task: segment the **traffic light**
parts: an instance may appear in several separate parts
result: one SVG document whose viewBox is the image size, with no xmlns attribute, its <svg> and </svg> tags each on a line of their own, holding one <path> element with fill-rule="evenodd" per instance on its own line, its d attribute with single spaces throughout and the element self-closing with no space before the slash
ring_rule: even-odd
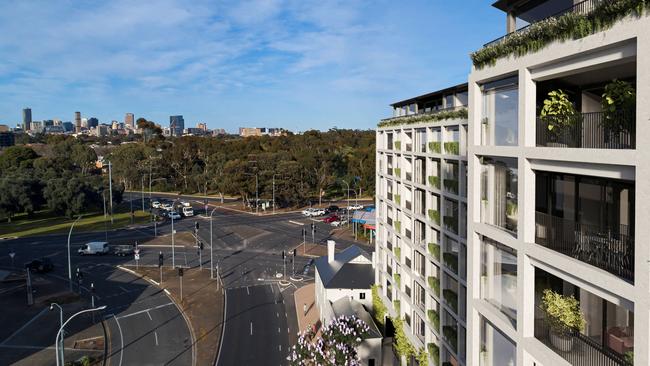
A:
<svg viewBox="0 0 650 366">
<path fill-rule="evenodd" d="M 195 230 L 197 230 L 198 232 L 199 228 L 199 222 L 197 222 L 199 221 L 195 222 Z"/>
<path fill-rule="evenodd" d="M 200 250 L 203 250 L 204 248 L 204 243 L 201 241 L 199 241 L 199 246 Z"/>
<path fill-rule="evenodd" d="M 293 253 L 293 257 L 296 257 L 297 253 L 297 249 L 294 248 Z"/>
<path fill-rule="evenodd" d="M 285 251 L 283 249 L 282 254 L 282 259 L 284 260 L 286 257 Z"/>
<path fill-rule="evenodd" d="M 183 275 L 183 269 L 184 268 L 180 267 L 178 269 L 178 274 L 181 278 Z"/>
<path fill-rule="evenodd" d="M 163 261 L 164 259 L 162 251 L 160 251 L 158 259 L 159 260 L 158 264 L 160 268 L 161 267 L 163 266 Z"/>
</svg>

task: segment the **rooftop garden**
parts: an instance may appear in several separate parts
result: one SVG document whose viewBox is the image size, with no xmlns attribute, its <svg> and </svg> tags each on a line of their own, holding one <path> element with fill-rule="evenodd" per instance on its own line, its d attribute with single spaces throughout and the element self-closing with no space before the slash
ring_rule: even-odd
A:
<svg viewBox="0 0 650 366">
<path fill-rule="evenodd" d="M 461 108 L 463 109 L 436 111 L 438 112 L 420 114 L 407 116 L 390 118 L 379 122 L 378 127 L 386 127 L 420 123 L 435 122 L 452 119 L 468 119 L 468 113 L 466 108 Z"/>
<path fill-rule="evenodd" d="M 511 56 L 519 57 L 536 52 L 556 41 L 577 40 L 610 28 L 617 22 L 626 17 L 630 16 L 639 17 L 645 15 L 650 9 L 650 0 L 619 0 L 617 1 L 604 1 L 597 5 L 592 12 L 584 14 L 569 12 L 557 17 L 552 17 L 530 25 L 526 29 L 512 33 L 502 40 L 486 46 L 470 55 L 474 66 L 478 69 L 494 65 L 499 59 Z"/>
</svg>

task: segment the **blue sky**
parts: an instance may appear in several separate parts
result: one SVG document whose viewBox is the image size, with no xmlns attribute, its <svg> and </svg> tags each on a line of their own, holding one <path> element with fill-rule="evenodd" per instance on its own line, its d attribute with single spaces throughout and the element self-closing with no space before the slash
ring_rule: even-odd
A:
<svg viewBox="0 0 650 366">
<path fill-rule="evenodd" d="M 374 1 L 276 0 L 221 1 L 187 0 L 131 1 L 16 1 L 0 2 L 0 123 L 14 125 L 21 120 L 21 108 L 32 107 L 34 120 L 51 119 L 73 120 L 74 111 L 80 110 L 84 117 L 97 117 L 101 121 L 122 120 L 127 111 L 168 126 L 169 115 L 183 114 L 188 127 L 204 120 L 211 127 L 235 131 L 239 126 L 284 127 L 293 130 L 341 128 L 374 128 L 379 119 L 389 116 L 392 102 L 466 81 L 470 68 L 469 53 L 502 33 L 505 26 L 504 15 L 490 6 L 493 1 L 471 0 Z"/>
</svg>

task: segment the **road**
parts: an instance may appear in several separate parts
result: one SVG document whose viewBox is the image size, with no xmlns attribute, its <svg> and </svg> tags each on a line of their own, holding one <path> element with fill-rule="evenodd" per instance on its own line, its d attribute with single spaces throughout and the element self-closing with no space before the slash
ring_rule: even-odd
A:
<svg viewBox="0 0 650 366">
<path fill-rule="evenodd" d="M 312 222 L 316 226 L 314 241 L 324 245 L 330 237 L 331 226 L 316 220 L 307 219 L 298 213 L 258 216 L 217 207 L 213 216 L 212 261 L 210 257 L 210 219 L 201 215 L 174 221 L 175 232 L 194 232 L 195 224 L 199 224 L 198 239 L 205 243 L 200 257 L 197 247 L 174 246 L 175 266 L 196 267 L 201 263 L 207 270 L 212 264 L 226 287 L 227 306 L 223 345 L 217 365 L 285 365 L 290 343 L 295 344 L 298 329 L 293 300 L 293 291 L 308 281 L 313 281 L 313 268 L 308 268 L 307 274 L 302 281 L 293 281 L 287 286 L 280 286 L 278 281 L 295 273 L 301 274 L 309 259 L 300 257 L 293 258 L 291 250 L 303 241 L 302 228 L 309 229 Z M 80 268 L 86 275 L 82 287 L 94 282 L 98 298 L 96 303 L 109 306 L 104 313 L 108 320 L 112 344 L 111 365 L 154 365 L 167 364 L 192 365 L 191 336 L 182 316 L 164 293 L 147 282 L 115 268 L 118 264 L 135 265 L 134 257 L 79 257 L 74 254 L 83 243 L 107 238 L 111 245 L 141 243 L 154 236 L 154 230 L 149 224 L 135 228 L 106 232 L 72 234 L 72 269 Z M 0 242 L 0 265 L 8 265 L 9 256 L 3 254 L 12 250 L 16 252 L 16 263 L 22 263 L 35 257 L 50 256 L 57 267 L 54 274 L 63 280 L 67 279 L 67 264 L 66 235 L 25 238 Z M 166 266 L 172 265 L 171 222 L 167 220 L 157 226 L 156 233 L 169 239 L 168 244 L 154 247 L 141 246 L 140 266 L 157 266 L 159 252 L 163 252 Z M 198 214 L 203 212 L 203 200 L 189 200 Z M 337 240 L 337 248 L 342 249 L 355 243 L 351 241 Z M 134 207 L 141 207 L 138 194 L 132 196 Z M 311 232 L 307 232 L 307 241 L 311 241 Z M 288 255 L 285 261 L 281 255 L 283 251 Z"/>
</svg>

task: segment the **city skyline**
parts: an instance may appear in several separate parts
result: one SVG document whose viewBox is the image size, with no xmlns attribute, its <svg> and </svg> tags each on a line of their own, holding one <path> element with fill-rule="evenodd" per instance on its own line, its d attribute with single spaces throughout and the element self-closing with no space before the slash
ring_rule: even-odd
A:
<svg viewBox="0 0 650 366">
<path fill-rule="evenodd" d="M 219 5 L 200 3 L 184 4 L 168 1 L 154 5 L 123 3 L 70 5 L 21 3 L 2 7 L 0 29 L 13 37 L 0 41 L 0 47 L 8 57 L 0 65 L 0 75 L 7 97 L 0 101 L 0 123 L 12 125 L 22 121 L 21 109 L 28 106 L 34 110 L 34 120 L 57 118 L 69 121 L 75 110 L 89 111 L 101 121 L 121 120 L 126 111 L 164 125 L 170 115 L 183 115 L 188 123 L 207 122 L 209 128 L 224 128 L 232 132 L 242 125 L 275 126 L 295 130 L 315 128 L 326 130 L 335 126 L 353 126 L 364 129 L 373 127 L 376 120 L 386 116 L 388 103 L 419 91 L 460 82 L 466 78 L 470 62 L 468 53 L 479 47 L 488 35 L 498 36 L 504 29 L 493 8 L 479 7 L 468 17 L 462 6 L 437 3 L 413 2 L 408 17 L 396 16 L 407 8 L 386 2 L 379 6 L 363 2 L 347 4 L 308 4 L 291 2 L 261 1 Z M 48 24 L 47 19 L 62 19 L 65 13 L 78 19 L 74 28 L 53 24 L 40 28 L 23 28 L 21 19 L 28 17 L 37 23 Z M 454 39 L 436 33 L 436 29 L 462 26 L 469 30 Z M 59 61 L 51 62 L 44 54 L 61 56 Z M 435 49 L 423 46 L 435 39 Z M 410 71 L 402 74 L 405 64 Z M 249 108 L 253 99 L 257 107 Z"/>
</svg>

